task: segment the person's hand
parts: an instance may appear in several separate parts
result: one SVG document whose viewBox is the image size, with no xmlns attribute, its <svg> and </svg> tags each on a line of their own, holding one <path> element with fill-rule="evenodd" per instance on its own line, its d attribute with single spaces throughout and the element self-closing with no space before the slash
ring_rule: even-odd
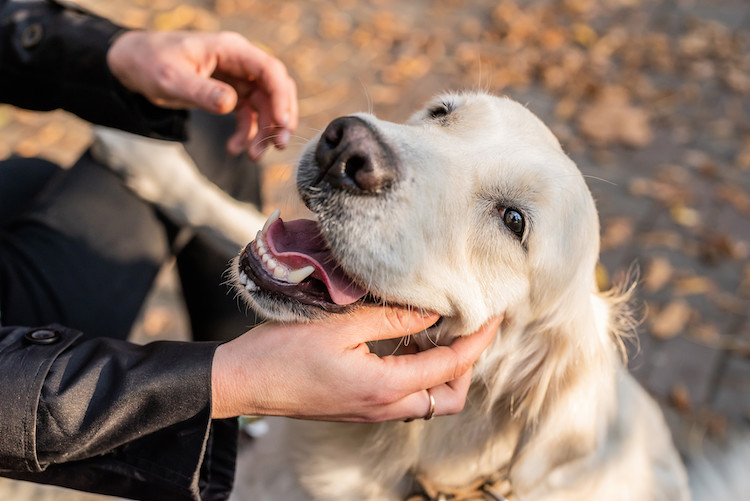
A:
<svg viewBox="0 0 750 501">
<path fill-rule="evenodd" d="M 394 307 L 366 307 L 350 315 L 333 316 L 323 322 L 289 325 L 266 323 L 217 348 L 212 369 L 212 417 L 219 418 L 241 415 L 279 415 L 299 418 L 340 421 L 370 422 L 425 417 L 430 407 L 430 393 L 435 399 L 434 415 L 456 414 L 463 408 L 470 383 L 472 365 L 491 341 L 499 326 L 500 319 L 493 320 L 473 334 L 459 338 L 448 346 L 439 346 L 418 353 L 380 357 L 370 352 L 366 342 L 384 339 L 392 339 L 422 330 L 437 321 L 437 315 L 425 315 Z"/>
<path fill-rule="evenodd" d="M 237 130 L 227 142 L 228 151 L 235 155 L 245 151 L 254 159 L 259 158 L 270 143 L 281 149 L 286 146 L 298 120 L 296 86 L 281 62 L 249 42 L 239 34 L 229 32 L 211 33 L 129 31 L 117 38 L 107 53 L 107 62 L 112 73 L 127 89 L 141 94 L 158 106 L 170 108 L 184 108 L 199 107 L 211 112 L 223 114 L 235 110 L 237 118 Z"/>
</svg>

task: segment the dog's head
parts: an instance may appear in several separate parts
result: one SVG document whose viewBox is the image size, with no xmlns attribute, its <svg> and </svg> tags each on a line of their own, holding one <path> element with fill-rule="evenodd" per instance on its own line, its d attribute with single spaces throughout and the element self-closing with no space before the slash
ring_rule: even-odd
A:
<svg viewBox="0 0 750 501">
<path fill-rule="evenodd" d="M 243 295 L 262 313 L 283 321 L 301 321 L 348 310 L 368 301 L 414 306 L 456 319 L 463 333 L 476 329 L 489 318 L 507 312 L 539 318 L 581 300 L 591 289 L 598 249 L 598 221 L 593 201 L 580 173 L 550 131 L 526 108 L 512 100 L 478 93 L 440 95 L 403 124 L 382 121 L 369 114 L 356 114 L 334 120 L 304 151 L 299 162 L 298 189 L 307 207 L 317 216 L 317 222 L 273 220 L 241 254 L 235 266 Z"/>
</svg>

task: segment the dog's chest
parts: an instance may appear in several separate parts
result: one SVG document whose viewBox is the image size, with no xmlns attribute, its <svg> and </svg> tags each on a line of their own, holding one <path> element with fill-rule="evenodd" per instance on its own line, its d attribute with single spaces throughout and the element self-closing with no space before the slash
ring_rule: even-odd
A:
<svg viewBox="0 0 750 501">
<path fill-rule="evenodd" d="M 512 425 L 497 427 L 497 421 L 506 421 L 502 418 L 494 419 L 484 411 L 482 407 L 468 402 L 466 408 L 459 415 L 442 417 L 426 424 L 420 436 L 418 463 L 414 469 L 414 473 L 435 485 L 451 489 L 460 489 L 477 484 L 486 479 L 493 479 L 506 469 L 511 460 L 519 431 Z"/>
</svg>

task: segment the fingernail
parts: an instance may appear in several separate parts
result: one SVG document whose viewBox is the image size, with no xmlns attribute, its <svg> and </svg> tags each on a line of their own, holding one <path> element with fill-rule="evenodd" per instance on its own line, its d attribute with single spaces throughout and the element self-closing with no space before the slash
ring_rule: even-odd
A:
<svg viewBox="0 0 750 501">
<path fill-rule="evenodd" d="M 216 88 L 212 94 L 212 102 L 214 109 L 219 110 L 223 110 L 225 104 L 228 97 L 228 93 L 222 88 Z"/>
<path fill-rule="evenodd" d="M 256 160 L 260 158 L 265 150 L 266 148 L 264 144 L 260 143 L 253 143 L 249 150 L 250 157 Z"/>
<path fill-rule="evenodd" d="M 287 146 L 291 136 L 290 130 L 284 129 L 281 133 L 279 138 L 280 144 L 283 148 Z"/>
<path fill-rule="evenodd" d="M 282 125 L 285 127 L 288 125 L 290 117 L 289 113 L 288 112 L 284 114 L 282 121 Z"/>
<path fill-rule="evenodd" d="M 235 137 L 231 137 L 226 144 L 228 153 L 233 156 L 239 155 L 243 151 L 243 147 L 240 140 Z"/>
</svg>

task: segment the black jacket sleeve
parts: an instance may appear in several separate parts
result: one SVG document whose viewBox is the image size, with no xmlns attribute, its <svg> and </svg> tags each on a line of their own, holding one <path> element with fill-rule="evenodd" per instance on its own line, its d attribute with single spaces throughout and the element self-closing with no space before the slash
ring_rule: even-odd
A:
<svg viewBox="0 0 750 501">
<path fill-rule="evenodd" d="M 54 2 L 39 0 L 0 0 L 0 101 L 28 109 L 43 111 L 62 108 L 73 113 L 90 122 L 156 138 L 184 140 L 187 114 L 184 110 L 168 110 L 152 105 L 143 97 L 124 88 L 111 73 L 106 61 L 106 54 L 113 41 L 125 30 L 105 19 L 72 7 L 65 7 Z"/>
<path fill-rule="evenodd" d="M 156 342 L 143 346 L 105 338 L 82 341 L 80 333 L 57 325 L 34 329 L 15 327 L 0 327 L 0 459 L 0 475 L 140 500 L 224 500 L 231 490 L 234 468 L 237 429 L 236 420 L 210 420 L 210 375 L 215 343 Z"/>
</svg>

